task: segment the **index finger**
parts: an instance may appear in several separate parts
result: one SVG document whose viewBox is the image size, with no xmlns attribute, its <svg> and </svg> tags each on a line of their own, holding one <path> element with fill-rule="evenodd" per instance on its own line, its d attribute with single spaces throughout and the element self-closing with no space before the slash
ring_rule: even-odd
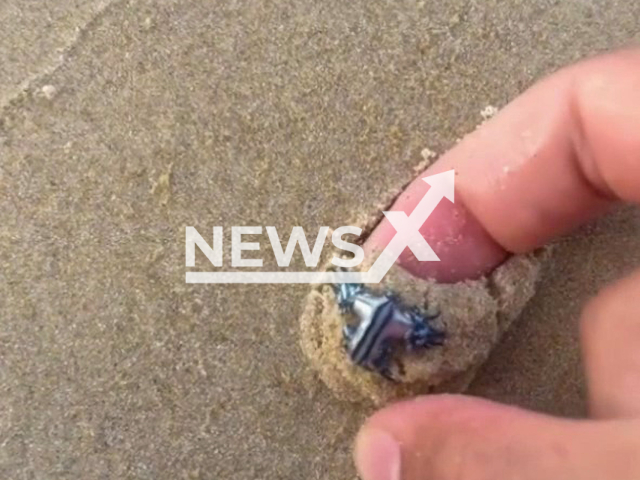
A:
<svg viewBox="0 0 640 480">
<path fill-rule="evenodd" d="M 527 252 L 570 230 L 601 213 L 617 201 L 640 202 L 640 50 L 625 50 L 587 60 L 564 69 L 536 84 L 445 154 L 420 177 L 454 169 L 456 174 L 456 203 L 442 201 L 419 231 L 440 257 L 441 262 L 419 262 L 407 248 L 397 262 L 418 277 L 448 282 L 471 278 L 487 273 L 511 253 Z M 429 188 L 419 177 L 398 198 L 392 209 L 410 213 Z M 385 218 L 366 241 L 365 250 L 370 254 L 384 248 L 396 232 Z"/>
</svg>

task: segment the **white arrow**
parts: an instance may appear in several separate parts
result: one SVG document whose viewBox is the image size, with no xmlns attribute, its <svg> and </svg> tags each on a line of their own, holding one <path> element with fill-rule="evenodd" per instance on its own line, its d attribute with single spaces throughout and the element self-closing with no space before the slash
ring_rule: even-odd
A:
<svg viewBox="0 0 640 480">
<path fill-rule="evenodd" d="M 418 231 L 444 197 L 454 203 L 454 169 L 442 173 L 422 178 L 431 187 L 409 216 L 402 212 L 397 211 L 383 212 L 397 231 L 396 234 L 382 252 L 370 269 L 364 275 L 367 283 L 379 283 L 383 278 L 406 247 L 410 248 L 419 261 L 440 261 L 438 257 Z"/>
</svg>

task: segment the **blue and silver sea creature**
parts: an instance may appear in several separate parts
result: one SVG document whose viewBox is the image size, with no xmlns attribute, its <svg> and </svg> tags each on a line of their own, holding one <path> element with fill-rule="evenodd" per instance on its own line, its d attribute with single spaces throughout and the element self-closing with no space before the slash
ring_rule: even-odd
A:
<svg viewBox="0 0 640 480">
<path fill-rule="evenodd" d="M 348 323 L 343 329 L 344 344 L 350 358 L 355 364 L 378 373 L 388 379 L 393 380 L 390 363 L 394 345 L 401 344 L 407 351 L 442 345 L 445 333 L 433 327 L 430 322 L 439 315 L 430 315 L 416 307 L 409 307 L 403 304 L 398 297 L 390 293 L 379 295 L 360 284 L 334 284 L 334 289 L 339 307 L 343 313 L 354 315 L 358 321 L 357 325 Z"/>
</svg>

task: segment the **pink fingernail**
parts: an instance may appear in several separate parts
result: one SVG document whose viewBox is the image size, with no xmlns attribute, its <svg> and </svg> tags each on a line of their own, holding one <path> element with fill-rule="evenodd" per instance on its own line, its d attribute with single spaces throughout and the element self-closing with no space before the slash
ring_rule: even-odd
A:
<svg viewBox="0 0 640 480">
<path fill-rule="evenodd" d="M 355 463 L 362 480 L 400 480 L 401 468 L 401 452 L 399 443 L 392 437 L 384 431 L 372 429 L 363 431 L 358 437 L 355 450 Z"/>
</svg>

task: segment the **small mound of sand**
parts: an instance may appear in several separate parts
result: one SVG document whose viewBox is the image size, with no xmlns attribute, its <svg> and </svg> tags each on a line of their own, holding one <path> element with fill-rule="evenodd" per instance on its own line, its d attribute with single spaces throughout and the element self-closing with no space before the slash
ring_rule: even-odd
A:
<svg viewBox="0 0 640 480">
<path fill-rule="evenodd" d="M 352 364 L 342 345 L 342 329 L 345 320 L 338 309 L 332 288 L 328 285 L 317 286 L 309 293 L 301 320 L 301 347 L 319 376 L 339 398 L 352 401 L 370 400 L 377 406 L 409 395 L 440 392 L 459 392 L 466 389 L 478 368 L 487 358 L 490 352 L 533 295 L 543 255 L 539 254 L 514 256 L 497 269 L 487 278 L 455 284 L 440 284 L 418 280 L 398 267 L 393 267 L 378 288 L 390 288 L 410 304 L 417 304 L 442 312 L 438 320 L 448 335 L 443 346 L 409 354 L 395 355 L 396 369 L 399 374 L 399 383 L 394 383 Z"/>
<path fill-rule="evenodd" d="M 400 382 L 392 382 L 353 364 L 348 357 L 342 342 L 342 329 L 346 319 L 339 311 L 331 285 L 315 285 L 306 298 L 305 308 L 300 320 L 302 349 L 323 381 L 341 399 L 358 402 L 371 401 L 378 406 L 400 398 L 419 394 L 443 392 L 461 392 L 467 388 L 478 369 L 487 358 L 502 336 L 533 296 L 542 263 L 548 255 L 548 248 L 528 255 L 513 256 L 486 278 L 454 284 L 441 284 L 419 280 L 394 264 L 381 284 L 370 288 L 381 291 L 389 289 L 400 296 L 407 304 L 424 306 L 427 310 L 441 312 L 436 324 L 446 331 L 445 345 L 417 352 L 395 354 L 394 359 L 394 370 Z M 358 223 L 363 227 L 363 240 L 380 220 L 382 213 L 377 213 Z M 386 203 L 390 207 L 398 192 L 394 192 Z"/>
</svg>

